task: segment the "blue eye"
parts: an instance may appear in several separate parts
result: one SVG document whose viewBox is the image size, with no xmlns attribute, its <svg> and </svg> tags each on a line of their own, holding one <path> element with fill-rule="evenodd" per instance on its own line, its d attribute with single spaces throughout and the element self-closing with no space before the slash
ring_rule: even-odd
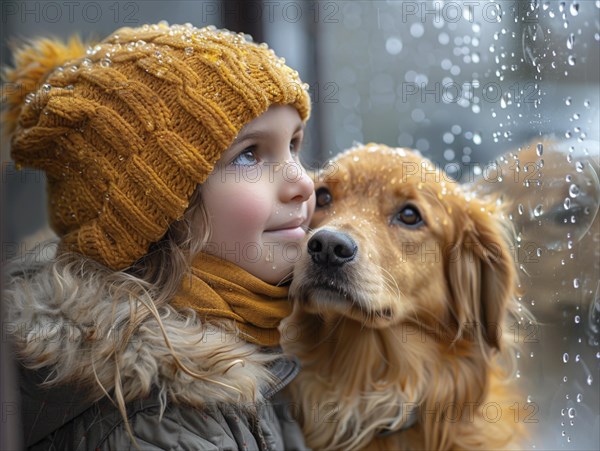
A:
<svg viewBox="0 0 600 451">
<path fill-rule="evenodd" d="M 251 146 L 246 149 L 237 156 L 230 164 L 245 166 L 249 166 L 257 164 L 258 160 L 255 154 L 256 152 L 255 147 Z"/>
</svg>

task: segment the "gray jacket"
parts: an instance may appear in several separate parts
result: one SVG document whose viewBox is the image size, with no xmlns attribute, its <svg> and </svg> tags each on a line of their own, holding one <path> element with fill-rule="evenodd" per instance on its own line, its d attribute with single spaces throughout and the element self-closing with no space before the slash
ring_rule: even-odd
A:
<svg viewBox="0 0 600 451">
<path fill-rule="evenodd" d="M 127 416 L 139 450 L 306 450 L 301 430 L 292 416 L 293 409 L 279 391 L 297 375 L 299 365 L 297 360 L 282 357 L 272 365 L 271 372 L 282 382 L 264 394 L 265 401 L 251 412 L 233 405 L 215 405 L 198 408 L 182 405 L 168 405 L 161 418 L 161 405 L 158 393 L 152 392 L 148 398 L 127 403 Z M 59 387 L 49 390 L 40 388 L 43 377 L 41 372 L 35 372 L 22 368 L 21 388 L 23 420 L 26 447 L 31 450 L 136 450 L 126 428 L 122 415 L 109 399 L 105 398 L 92 404 L 81 402 L 83 394 L 69 387 Z"/>
<path fill-rule="evenodd" d="M 300 429 L 290 413 L 293 409 L 281 399 L 280 392 L 299 372 L 298 361 L 281 353 L 281 349 L 265 348 L 244 341 L 218 324 L 207 323 L 190 311 L 179 312 L 167 304 L 157 311 L 160 321 L 150 314 L 138 323 L 131 334 L 127 329 L 130 320 L 143 306 L 125 290 L 115 291 L 100 278 L 83 281 L 77 281 L 78 273 L 60 274 L 61 268 L 53 267 L 52 261 L 41 261 L 36 255 L 35 264 L 6 268 L 7 281 L 3 295 L 7 331 L 15 347 L 21 367 L 22 413 L 26 447 L 35 450 L 121 450 L 135 449 L 120 411 L 104 393 L 114 394 L 119 380 L 128 420 L 139 449 L 200 450 L 288 450 L 306 449 Z M 184 372 L 175 364 L 175 356 L 188 369 Z"/>
</svg>

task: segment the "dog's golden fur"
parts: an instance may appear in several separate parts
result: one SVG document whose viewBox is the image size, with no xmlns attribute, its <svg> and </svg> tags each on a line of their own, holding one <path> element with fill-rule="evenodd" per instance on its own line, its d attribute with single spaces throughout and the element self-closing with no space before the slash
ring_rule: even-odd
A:
<svg viewBox="0 0 600 451">
<path fill-rule="evenodd" d="M 345 233 L 358 245 L 355 259 L 335 269 L 319 267 L 306 252 L 296 265 L 291 291 L 295 301 L 294 313 L 283 326 L 284 347 L 300 357 L 304 368 L 290 390 L 299 407 L 308 445 L 316 449 L 496 449 L 505 447 L 521 433 L 524 401 L 506 382 L 509 374 L 501 368 L 510 367 L 514 334 L 506 328 L 512 313 L 517 313 L 515 264 L 509 245 L 509 227 L 505 227 L 495 204 L 472 198 L 424 158 L 410 151 L 371 144 L 354 149 L 338 157 L 316 184 L 317 206 L 309 239 L 322 229 Z M 406 204 L 419 211 L 424 223 L 414 228 L 394 219 Z"/>
</svg>

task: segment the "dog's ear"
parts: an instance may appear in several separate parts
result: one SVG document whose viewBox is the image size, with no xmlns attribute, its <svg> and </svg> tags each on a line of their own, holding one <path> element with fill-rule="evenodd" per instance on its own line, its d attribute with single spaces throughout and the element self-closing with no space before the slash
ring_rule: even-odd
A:
<svg viewBox="0 0 600 451">
<path fill-rule="evenodd" d="M 458 324 L 457 337 L 472 333 L 478 340 L 500 350 L 502 328 L 511 300 L 516 294 L 516 273 L 514 261 L 509 243 L 510 230 L 496 213 L 489 213 L 485 205 L 477 201 L 471 201 L 471 205 L 464 218 L 462 230 L 458 231 L 450 254 L 446 259 L 449 288 L 452 298 L 452 313 Z"/>
</svg>

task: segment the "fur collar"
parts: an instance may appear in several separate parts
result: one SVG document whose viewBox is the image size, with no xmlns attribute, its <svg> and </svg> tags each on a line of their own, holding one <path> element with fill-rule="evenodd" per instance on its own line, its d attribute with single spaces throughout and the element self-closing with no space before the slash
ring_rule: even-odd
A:
<svg viewBox="0 0 600 451">
<path fill-rule="evenodd" d="M 219 403 L 246 405 L 263 402 L 272 393 L 275 386 L 281 387 L 283 379 L 291 380 L 297 371 L 281 365 L 281 353 L 276 350 L 267 350 L 246 342 L 216 325 L 202 323 L 192 311 L 182 316 L 169 305 L 158 311 L 173 350 L 168 348 L 157 320 L 152 317 L 143 321 L 130 337 L 123 336 L 132 309 L 140 307 L 128 302 L 115 301 L 109 296 L 110 290 L 79 280 L 67 280 L 64 274 L 58 274 L 51 263 L 55 250 L 55 242 L 50 248 L 47 244 L 38 247 L 42 250 L 27 260 L 4 269 L 8 278 L 4 298 L 10 332 L 20 359 L 25 367 L 36 370 L 43 369 L 49 373 L 44 384 L 50 387 L 68 383 L 83 387 L 93 401 L 121 389 L 125 402 L 148 396 L 152 390 L 156 390 L 164 407 L 168 402 L 179 402 L 198 407 Z M 172 350 L 187 368 L 200 375 L 201 379 L 190 376 L 176 367 Z M 115 343 L 125 343 L 124 350 L 118 357 L 114 352 Z"/>
</svg>

